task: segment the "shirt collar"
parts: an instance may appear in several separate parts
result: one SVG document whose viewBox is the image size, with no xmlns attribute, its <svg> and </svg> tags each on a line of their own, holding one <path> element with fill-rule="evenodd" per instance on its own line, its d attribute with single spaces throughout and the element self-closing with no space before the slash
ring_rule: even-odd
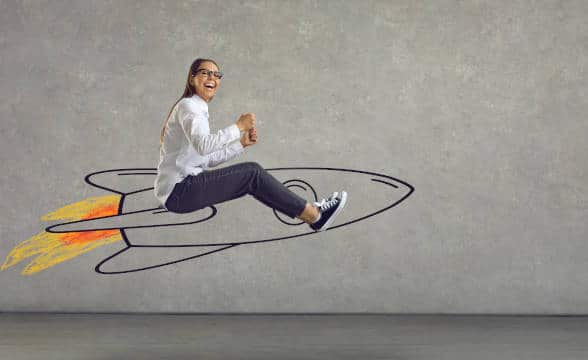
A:
<svg viewBox="0 0 588 360">
<path fill-rule="evenodd" d="M 195 92 L 192 97 L 194 100 L 200 102 L 205 105 L 206 109 L 208 109 L 208 103 L 198 95 Z"/>
</svg>

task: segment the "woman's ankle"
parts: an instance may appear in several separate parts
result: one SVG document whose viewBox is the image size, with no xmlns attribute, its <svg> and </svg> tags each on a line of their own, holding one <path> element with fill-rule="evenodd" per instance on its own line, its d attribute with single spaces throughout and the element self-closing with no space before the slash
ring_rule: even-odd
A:
<svg viewBox="0 0 588 360">
<path fill-rule="evenodd" d="M 317 211 L 318 215 L 317 215 L 315 220 L 311 223 L 315 223 L 318 222 L 321 218 L 321 213 L 317 208 Z"/>
<path fill-rule="evenodd" d="M 320 213 L 319 209 L 310 203 L 307 203 L 306 207 L 302 213 L 298 218 L 309 224 L 310 224 L 314 223 L 320 219 Z"/>
</svg>

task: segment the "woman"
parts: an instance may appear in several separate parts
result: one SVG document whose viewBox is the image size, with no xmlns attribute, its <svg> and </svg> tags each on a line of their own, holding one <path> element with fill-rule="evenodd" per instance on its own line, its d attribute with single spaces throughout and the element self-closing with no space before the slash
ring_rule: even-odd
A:
<svg viewBox="0 0 588 360">
<path fill-rule="evenodd" d="M 245 162 L 214 170 L 209 169 L 235 157 L 244 152 L 244 148 L 256 144 L 258 138 L 255 126 L 255 115 L 251 113 L 242 114 L 235 123 L 213 134 L 210 133 L 208 118 L 208 104 L 213 98 L 221 84 L 222 73 L 214 60 L 199 58 L 194 61 L 190 67 L 184 93 L 171 109 L 161 131 L 160 144 L 160 157 L 154 191 L 157 198 L 167 210 L 177 213 L 187 213 L 249 194 L 266 205 L 283 213 L 292 218 L 299 218 L 308 224 L 314 231 L 323 231 L 331 224 L 336 216 L 345 206 L 347 195 L 345 191 L 335 192 L 328 198 L 311 204 L 290 190 L 271 175 L 256 162 Z"/>
</svg>

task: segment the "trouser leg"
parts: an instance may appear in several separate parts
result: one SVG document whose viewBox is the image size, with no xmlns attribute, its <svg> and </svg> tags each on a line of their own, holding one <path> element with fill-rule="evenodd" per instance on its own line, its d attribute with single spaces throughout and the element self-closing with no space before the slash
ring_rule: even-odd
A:
<svg viewBox="0 0 588 360">
<path fill-rule="evenodd" d="M 220 203 L 241 197 L 248 193 L 264 204 L 283 213 L 289 217 L 294 218 L 302 213 L 306 205 L 307 201 L 290 190 L 256 162 L 245 162 L 214 170 L 207 170 L 195 176 L 190 175 L 175 187 L 166 204 L 166 208 L 172 212 L 185 213 L 194 211 L 211 205 Z"/>
</svg>

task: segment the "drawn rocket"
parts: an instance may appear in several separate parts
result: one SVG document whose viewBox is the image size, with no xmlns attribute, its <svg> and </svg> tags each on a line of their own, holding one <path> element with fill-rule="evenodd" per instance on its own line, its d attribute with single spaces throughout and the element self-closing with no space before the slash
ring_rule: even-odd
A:
<svg viewBox="0 0 588 360">
<path fill-rule="evenodd" d="M 200 257 L 245 244 L 260 244 L 310 235 L 320 237 L 322 233 L 316 233 L 300 220 L 291 218 L 260 203 L 251 196 L 246 196 L 185 214 L 172 213 L 160 206 L 153 193 L 153 185 L 157 169 L 149 168 L 100 170 L 86 176 L 85 181 L 92 186 L 120 195 L 117 214 L 55 224 L 44 229 L 49 233 L 74 233 L 119 230 L 126 246 L 102 260 L 95 266 L 95 271 L 102 274 L 119 274 L 140 271 L 165 266 Z M 372 217 L 396 206 L 409 197 L 415 189 L 408 183 L 390 176 L 366 171 L 336 168 L 310 167 L 290 167 L 266 169 L 291 190 L 311 202 L 327 196 L 334 191 L 345 190 L 349 196 L 346 208 L 327 231 L 331 231 Z"/>
</svg>

